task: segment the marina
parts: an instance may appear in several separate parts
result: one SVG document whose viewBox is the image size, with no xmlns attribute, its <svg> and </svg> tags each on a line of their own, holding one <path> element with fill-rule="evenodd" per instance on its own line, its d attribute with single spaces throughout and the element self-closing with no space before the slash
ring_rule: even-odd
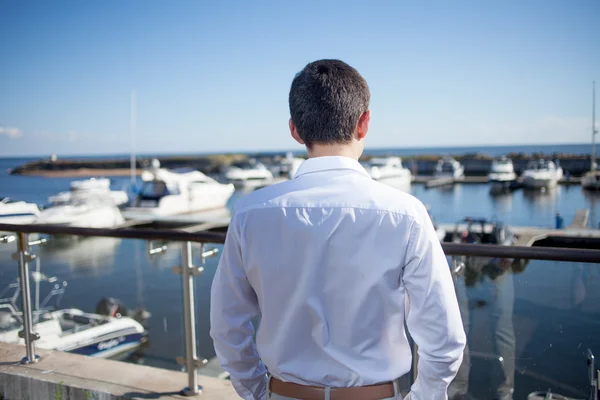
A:
<svg viewBox="0 0 600 400">
<path fill-rule="evenodd" d="M 176 370 L 181 370 L 176 358 L 184 354 L 181 280 L 171 270 L 182 261 L 180 245 L 171 241 L 160 240 L 144 241 L 114 238 L 81 238 L 74 240 L 60 240 L 50 237 L 51 242 L 34 247 L 42 273 L 69 281 L 69 290 L 65 292 L 61 303 L 68 309 L 77 309 L 84 313 L 94 313 L 99 299 L 111 297 L 134 308 L 141 307 L 148 311 L 148 342 L 128 357 L 128 362 Z M 503 282 L 510 282 L 515 342 L 516 362 L 514 371 L 516 399 L 534 391 L 548 389 L 576 397 L 585 393 L 585 346 L 598 349 L 597 330 L 599 293 L 597 264 L 532 260 L 501 274 Z M 404 188 L 426 204 L 440 231 L 446 231 L 445 237 L 466 227 L 455 222 L 466 218 L 483 218 L 492 224 L 501 221 L 515 234 L 517 246 L 567 246 L 597 248 L 600 209 L 598 193 L 584 190 L 578 184 L 560 184 L 545 191 L 524 189 L 491 195 L 488 176 L 466 177 L 449 185 L 427 188 L 432 176 L 417 176 Z M 470 331 L 481 333 L 473 337 L 470 376 L 473 398 L 482 399 L 489 398 L 496 385 L 477 385 L 490 379 L 503 381 L 491 354 L 495 354 L 495 338 L 489 324 L 498 306 L 507 307 L 495 293 L 509 283 L 499 286 L 497 267 L 466 268 L 467 275 L 457 277 L 457 291 L 464 300 L 471 320 Z M 225 231 L 235 202 L 247 194 L 248 190 L 239 189 L 227 200 L 225 208 L 169 214 L 150 213 L 147 219 L 130 219 L 115 227 L 123 230 L 140 227 L 150 232 L 159 227 L 183 232 Z M 197 258 L 203 247 L 193 244 L 195 265 L 203 265 L 203 274 L 196 278 L 194 294 L 197 313 L 196 324 L 198 352 L 201 357 L 210 360 L 206 375 L 224 377 L 215 362 L 208 324 L 209 288 L 219 258 Z M 4 195 L 41 205 L 53 194 L 69 191 L 72 179 L 8 175 L 6 171 L 20 164 L 21 160 L 0 160 Z M 0 244 L 0 283 L 4 286 L 15 280 L 14 262 L 11 258 L 15 243 Z M 111 177 L 111 188 L 124 188 L 129 186 L 129 177 Z M 564 221 L 562 229 L 556 226 L 557 212 Z M 569 372 L 559 367 L 559 363 L 569 362 Z M 551 358 L 542 364 L 537 361 L 542 356 Z M 144 181 L 139 177 L 136 183 L 140 188 Z M 492 225 L 484 225 L 484 230 L 490 230 Z M 552 353 L 544 349 L 551 345 Z M 218 244 L 207 248 L 221 248 Z M 276 181 L 288 178 L 281 176 Z"/>
</svg>

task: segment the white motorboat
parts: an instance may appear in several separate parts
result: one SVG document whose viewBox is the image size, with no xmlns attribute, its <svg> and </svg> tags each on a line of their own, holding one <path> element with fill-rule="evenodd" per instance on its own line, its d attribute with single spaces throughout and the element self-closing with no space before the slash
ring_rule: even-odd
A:
<svg viewBox="0 0 600 400">
<path fill-rule="evenodd" d="M 530 162 L 526 170 L 521 175 L 524 187 L 534 189 L 546 189 L 556 187 L 563 174 L 562 168 L 553 162 L 541 159 Z"/>
<path fill-rule="evenodd" d="M 451 157 L 444 157 L 439 160 L 436 166 L 435 173 L 435 177 L 442 178 L 464 179 L 464 167 L 458 161 Z"/>
<path fill-rule="evenodd" d="M 110 180 L 106 178 L 89 178 L 91 179 L 80 180 L 71 182 L 69 191 L 61 192 L 48 198 L 49 203 L 55 205 L 70 203 L 72 197 L 77 196 L 80 200 L 86 196 L 93 197 L 101 196 L 106 199 L 111 199 L 114 205 L 119 206 L 126 204 L 129 200 L 126 192 L 122 190 L 111 190 L 110 185 Z"/>
<path fill-rule="evenodd" d="M 591 166 L 590 171 L 583 176 L 581 182 L 584 189 L 593 190 L 600 190 L 600 172 L 597 168 L 596 157 L 596 147 L 595 138 L 598 131 L 596 128 L 595 119 L 595 81 L 593 87 L 593 96 L 592 129 L 592 145 L 591 162 Z"/>
<path fill-rule="evenodd" d="M 488 176 L 488 179 L 491 184 L 490 191 L 493 194 L 503 193 L 509 190 L 511 186 L 517 180 L 517 175 L 514 170 L 514 166 L 511 159 L 504 156 L 493 160 L 490 169 Z"/>
<path fill-rule="evenodd" d="M 412 180 L 412 175 L 409 169 L 403 167 L 401 157 L 373 157 L 367 162 L 363 163 L 365 169 L 373 179 L 395 186 L 403 186 L 401 187 L 409 186 Z"/>
<path fill-rule="evenodd" d="M 40 215 L 40 211 L 37 205 L 32 203 L 28 203 L 23 201 L 12 201 L 8 198 L 0 198 L 0 223 L 7 224 L 29 224 L 35 221 L 36 218 Z"/>
<path fill-rule="evenodd" d="M 153 160 L 153 167 L 144 171 L 141 176 L 143 183 L 138 195 L 131 207 L 126 208 L 123 213 L 126 219 L 147 219 L 154 216 L 167 216 L 208 210 L 213 209 L 224 208 L 234 191 L 234 185 L 220 183 L 199 171 L 190 169 L 172 170 L 161 168 L 158 160 Z"/>
<path fill-rule="evenodd" d="M 131 317 L 132 313 L 113 299 L 104 299 L 99 304 L 96 313 L 87 313 L 75 308 L 54 310 L 46 305 L 51 298 L 61 298 L 66 286 L 66 282 L 58 283 L 56 278 L 48 278 L 39 273 L 33 273 L 32 277 L 37 286 L 41 280 L 55 285 L 38 309 L 33 312 L 34 331 L 41 337 L 36 342 L 36 346 L 40 348 L 67 352 L 101 358 L 116 358 L 133 352 L 147 341 L 147 332 L 141 322 L 149 315 L 141 309 L 136 312 L 135 318 Z M 23 344 L 24 340 L 19 337 L 19 332 L 22 328 L 22 314 L 18 308 L 17 301 L 20 294 L 18 282 L 13 282 L 0 295 L 0 342 Z M 39 304 L 39 298 L 34 301 Z"/>
<path fill-rule="evenodd" d="M 274 182 L 274 177 L 272 172 L 263 164 L 255 160 L 251 159 L 247 161 L 235 163 L 226 168 L 224 175 L 226 180 L 234 185 L 235 187 L 243 189 L 253 189 L 258 187 L 262 187 Z"/>
<path fill-rule="evenodd" d="M 592 170 L 587 173 L 582 177 L 582 181 L 581 181 L 583 188 L 590 190 L 600 190 L 600 171 L 598 170 Z"/>
<path fill-rule="evenodd" d="M 113 204 L 112 199 L 107 195 L 90 197 L 89 194 L 84 194 L 81 198 L 77 195 L 73 194 L 68 202 L 55 205 L 43 210 L 35 222 L 37 224 L 53 224 L 77 227 L 94 228 L 103 228 L 114 227 L 123 223 L 124 219 L 119 208 Z"/>
<path fill-rule="evenodd" d="M 516 180 L 517 176 L 515 172 L 512 160 L 503 155 L 502 157 L 493 160 L 488 176 L 489 182 L 511 182 Z"/>
</svg>

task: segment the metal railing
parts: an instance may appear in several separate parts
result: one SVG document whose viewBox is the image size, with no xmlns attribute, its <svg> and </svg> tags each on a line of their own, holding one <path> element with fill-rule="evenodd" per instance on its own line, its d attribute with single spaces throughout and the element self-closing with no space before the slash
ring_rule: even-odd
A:
<svg viewBox="0 0 600 400">
<path fill-rule="evenodd" d="M 174 271 L 182 275 L 183 285 L 183 299 L 185 342 L 185 359 L 178 360 L 186 366 L 188 377 L 188 387 L 183 390 L 184 394 L 192 396 L 199 393 L 201 390 L 196 373 L 207 361 L 199 358 L 196 349 L 196 340 L 194 294 L 194 277 L 202 273 L 203 267 L 193 266 L 191 242 L 203 244 L 201 258 L 203 264 L 206 257 L 217 255 L 218 249 L 205 250 L 203 245 L 209 243 L 222 244 L 225 240 L 225 233 L 201 232 L 192 233 L 179 230 L 165 229 L 135 229 L 131 228 L 109 229 L 69 227 L 57 225 L 22 225 L 0 224 L 0 232 L 14 232 L 14 235 L 0 235 L 0 243 L 17 241 L 17 250 L 13 258 L 18 260 L 24 329 L 20 335 L 25 340 L 26 354 L 22 361 L 25 364 L 38 362 L 39 358 L 35 353 L 34 341 L 40 338 L 33 330 L 29 280 L 29 263 L 33 258 L 29 251 L 31 245 L 38 244 L 42 241 L 29 242 L 28 235 L 34 233 L 53 235 L 69 235 L 85 237 L 108 237 L 126 239 L 137 239 L 151 241 L 157 240 L 164 241 L 181 242 L 182 266 L 174 267 Z M 443 243 L 442 246 L 447 256 L 452 256 L 452 272 L 454 276 L 460 268 L 455 256 L 488 257 L 594 263 L 600 263 L 600 250 L 563 248 L 508 246 L 476 244 Z M 163 252 L 165 246 L 148 250 L 155 253 Z M 416 369 L 413 365 L 412 381 L 416 378 Z"/>
</svg>

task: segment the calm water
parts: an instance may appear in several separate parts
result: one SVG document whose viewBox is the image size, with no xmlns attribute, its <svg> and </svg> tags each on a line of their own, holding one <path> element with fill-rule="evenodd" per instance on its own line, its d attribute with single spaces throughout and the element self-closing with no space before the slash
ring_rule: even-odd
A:
<svg viewBox="0 0 600 400">
<path fill-rule="evenodd" d="M 470 382 L 469 391 L 478 399 L 493 398 L 504 377 L 515 377 L 515 398 L 525 398 L 530 391 L 547 389 L 573 396 L 584 397 L 587 380 L 584 353 L 589 346 L 600 357 L 600 265 L 531 261 L 523 268 L 505 272 L 492 268 L 474 269 L 468 280 L 460 278 L 457 283 L 457 292 L 466 325 L 469 331 L 471 366 L 465 365 L 461 370 L 462 382 Z M 171 272 L 171 267 L 180 263 L 179 245 L 171 244 L 167 253 L 152 257 L 147 254 L 148 244 L 142 241 L 96 238 L 74 241 L 55 241 L 34 250 L 40 257 L 41 272 L 69 281 L 68 289 L 61 303 L 65 307 L 73 306 L 91 312 L 102 297 L 116 297 L 130 307 L 144 305 L 152 314 L 150 321 L 150 346 L 133 361 L 161 367 L 178 369 L 175 358 L 183 354 L 181 278 Z M 598 226 L 600 214 L 600 197 L 583 192 L 579 186 L 562 187 L 544 194 L 520 191 L 500 197 L 490 197 L 487 185 L 458 185 L 452 188 L 426 190 L 422 185 L 412 185 L 411 192 L 429 206 L 437 221 L 450 223 L 466 216 L 493 218 L 517 225 L 553 227 L 555 212 L 561 212 L 567 225 L 579 208 L 591 209 L 591 224 Z M 6 170 L 22 163 L 23 159 L 0 159 L 0 195 L 43 204 L 49 195 L 68 189 L 71 179 L 8 176 Z M 209 290 L 218 259 L 209 259 L 204 274 L 196 279 L 196 297 L 200 356 L 208 358 L 215 356 L 209 336 L 208 313 Z M 0 245 L 0 290 L 17 277 L 16 264 L 10 260 L 11 245 Z M 127 179 L 119 177 L 113 181 L 114 188 L 127 187 Z M 506 360 L 515 360 L 513 369 L 510 362 L 501 363 L 496 359 L 499 354 Z"/>
</svg>

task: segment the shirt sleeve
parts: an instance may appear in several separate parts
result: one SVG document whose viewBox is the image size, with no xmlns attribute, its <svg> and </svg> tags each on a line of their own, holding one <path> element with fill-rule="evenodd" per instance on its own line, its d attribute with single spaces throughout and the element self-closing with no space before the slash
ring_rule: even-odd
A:
<svg viewBox="0 0 600 400">
<path fill-rule="evenodd" d="M 458 370 L 462 361 L 463 350 L 466 343 L 466 337 L 460 316 L 460 312 L 448 263 L 432 223 L 423 205 L 423 209 L 420 217 L 414 221 L 411 231 L 410 241 L 402 279 L 408 295 L 409 304 L 407 318 L 407 327 L 412 337 L 418 346 L 418 376 L 407 399 L 416 400 L 447 400 L 447 389 Z"/>
<path fill-rule="evenodd" d="M 259 312 L 257 297 L 246 276 L 242 258 L 239 229 L 233 216 L 227 234 L 223 250 L 212 285 L 210 318 L 211 326 L 210 334 L 214 342 L 215 351 L 223 369 L 229 373 L 234 387 L 237 392 L 244 400 L 263 400 L 266 396 L 266 370 L 258 355 L 254 339 L 255 330 L 251 321 Z"/>
</svg>

